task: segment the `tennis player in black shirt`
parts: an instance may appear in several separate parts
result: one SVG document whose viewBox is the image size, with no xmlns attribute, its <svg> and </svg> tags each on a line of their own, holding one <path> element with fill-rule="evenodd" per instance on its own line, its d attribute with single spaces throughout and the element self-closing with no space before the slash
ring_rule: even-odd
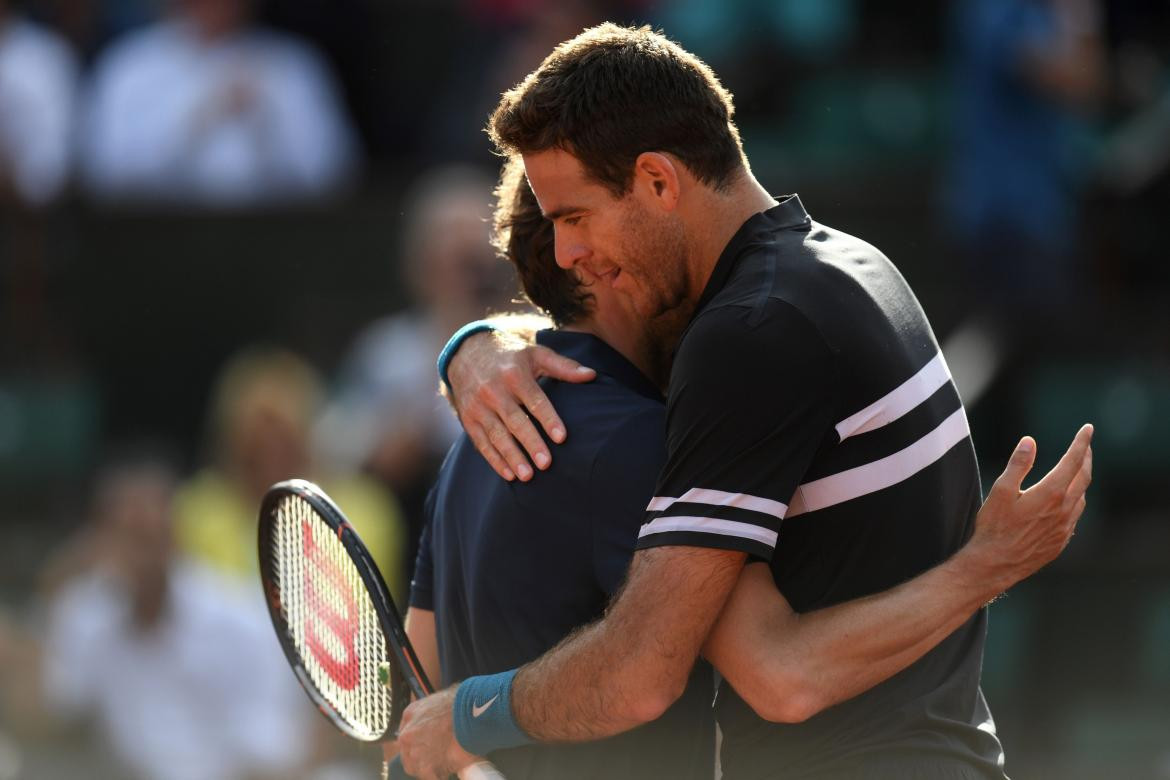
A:
<svg viewBox="0 0 1170 780">
<path fill-rule="evenodd" d="M 1057 468 L 1028 492 L 1018 489 L 1034 458 L 1034 442 L 1025 438 L 977 517 L 980 483 L 963 410 L 923 312 L 888 259 L 865 243 L 812 221 L 796 197 L 774 200 L 755 180 L 742 154 L 728 96 L 704 64 L 655 33 L 603 25 L 565 43 L 500 103 L 490 127 L 498 147 L 522 161 L 543 213 L 554 224 L 556 261 L 588 282 L 624 294 L 645 324 L 679 310 L 684 321 L 670 378 L 666 428 L 667 454 L 625 584 L 604 617 L 518 670 L 473 678 L 411 706 L 400 734 L 404 763 L 417 777 L 439 777 L 479 754 L 536 742 L 583 741 L 611 736 L 657 718 L 682 694 L 700 649 L 725 675 L 718 703 L 725 777 L 1003 777 L 1002 754 L 978 682 L 986 615 L 979 605 L 1060 554 L 1085 503 L 1091 427 L 1084 427 Z M 789 677 L 782 691 L 801 704 L 792 718 L 767 681 L 801 659 L 782 656 L 762 673 L 740 668 L 712 627 L 736 612 L 735 586 L 749 556 L 771 562 L 773 579 L 791 600 L 790 624 L 816 624 L 843 640 L 821 662 L 823 671 L 849 665 L 906 667 L 887 682 L 857 696 L 856 676 Z M 503 432 L 507 423 L 540 465 L 549 457 L 505 403 L 494 404 L 504 422 L 462 410 L 463 423 L 497 470 L 527 476 Z M 512 372 L 505 379 L 555 439 L 562 423 Z M 765 643 L 771 615 L 758 616 Z M 925 593 L 926 610 L 905 602 Z"/>
</svg>

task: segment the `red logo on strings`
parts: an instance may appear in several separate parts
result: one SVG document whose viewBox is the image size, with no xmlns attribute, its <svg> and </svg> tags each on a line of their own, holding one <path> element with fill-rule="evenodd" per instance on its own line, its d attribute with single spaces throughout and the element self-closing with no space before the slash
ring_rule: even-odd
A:
<svg viewBox="0 0 1170 780">
<path fill-rule="evenodd" d="M 314 542 L 310 523 L 302 521 L 303 553 L 308 564 L 304 571 L 303 580 L 310 611 L 306 642 L 311 653 L 332 680 L 344 690 L 352 690 L 359 684 L 360 662 L 355 647 L 358 624 L 357 609 L 350 588 L 336 562 L 329 558 L 326 552 Z M 327 631 L 338 639 L 344 652 L 344 659 L 337 659 L 320 638 L 320 634 Z M 331 589 L 332 594 L 322 594 L 318 589 L 319 578 L 313 576 L 314 569 Z"/>
</svg>

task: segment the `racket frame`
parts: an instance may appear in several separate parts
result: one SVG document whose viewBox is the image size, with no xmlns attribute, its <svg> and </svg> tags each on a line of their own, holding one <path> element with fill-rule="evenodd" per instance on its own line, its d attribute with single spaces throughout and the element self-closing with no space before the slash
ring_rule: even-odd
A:
<svg viewBox="0 0 1170 780">
<path fill-rule="evenodd" d="M 429 695 L 433 689 L 408 639 L 400 616 L 379 569 L 362 541 L 337 505 L 314 483 L 301 479 L 291 479 L 274 484 L 262 499 L 258 529 L 258 546 L 261 578 L 270 617 L 287 659 L 302 686 L 320 711 L 342 732 L 359 741 L 376 742 L 394 738 L 403 713 L 411 697 L 403 694 L 401 685 L 405 683 L 417 699 Z M 283 611 L 280 593 L 272 567 L 275 557 L 271 554 L 276 515 L 281 500 L 292 495 L 306 502 L 337 536 L 355 567 L 370 597 L 374 611 L 393 657 L 389 666 L 391 697 L 391 715 L 386 731 L 372 738 L 356 732 L 325 697 L 313 681 L 296 646 Z"/>
</svg>

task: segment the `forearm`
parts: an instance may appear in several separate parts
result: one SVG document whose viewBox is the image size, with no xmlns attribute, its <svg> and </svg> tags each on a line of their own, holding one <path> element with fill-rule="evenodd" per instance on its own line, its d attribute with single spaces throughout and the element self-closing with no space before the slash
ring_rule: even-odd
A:
<svg viewBox="0 0 1170 780">
<path fill-rule="evenodd" d="M 797 723 L 831 706 L 855 696 L 905 669 L 957 629 L 978 609 L 1001 592 L 997 581 L 969 557 L 961 554 L 910 581 L 882 593 L 803 614 L 795 613 L 778 597 L 763 609 L 755 603 L 748 614 L 744 604 L 736 620 L 754 620 L 750 633 L 737 636 L 742 647 L 729 648 L 727 638 L 708 655 L 740 695 L 765 719 Z"/>
<path fill-rule="evenodd" d="M 584 741 L 608 737 L 658 718 L 682 693 L 701 646 L 741 569 L 744 554 L 693 548 L 659 548 L 639 552 L 624 591 L 603 619 L 575 633 L 543 657 L 519 670 L 512 689 L 512 710 L 517 723 L 530 736 L 541 741 Z M 650 566 L 638 566 L 639 559 Z"/>
<path fill-rule="evenodd" d="M 405 632 L 430 682 L 435 686 L 440 685 L 441 673 L 437 644 L 437 635 L 435 621 L 435 615 L 433 611 L 410 607 L 405 618 Z"/>
<path fill-rule="evenodd" d="M 609 623 L 599 622 L 580 630 L 547 655 L 520 669 L 513 686 L 513 713 L 519 726 L 536 740 L 552 742 L 593 740 L 620 733 L 654 719 L 681 693 L 676 682 L 680 674 L 669 669 L 654 669 L 647 675 L 636 671 L 647 666 L 645 651 L 632 646 L 630 634 L 614 630 Z M 692 663 L 693 659 L 668 664 L 680 667 Z"/>
<path fill-rule="evenodd" d="M 733 684 L 763 716 L 776 720 L 802 720 L 827 707 L 854 696 L 908 667 L 962 625 L 976 610 L 1056 557 L 1066 544 L 1085 505 L 1085 492 L 1091 481 L 1093 427 L 1084 425 L 1057 466 L 1027 492 L 1019 490 L 1035 459 L 1035 442 L 1027 437 L 1022 439 L 976 517 L 974 535 L 951 559 L 905 583 L 883 593 L 796 617 L 781 596 L 759 598 L 769 619 L 743 645 L 762 653 L 758 666 L 750 662 L 737 664 Z M 730 607 L 744 605 L 733 596 Z"/>
<path fill-rule="evenodd" d="M 1000 592 L 979 581 L 978 572 L 962 557 L 955 557 L 913 580 L 882 593 L 798 616 L 796 632 L 773 663 L 790 662 L 806 670 L 805 675 L 819 695 L 814 701 L 817 711 L 853 697 L 901 671 L 919 659 L 967 621 L 975 612 Z"/>
</svg>

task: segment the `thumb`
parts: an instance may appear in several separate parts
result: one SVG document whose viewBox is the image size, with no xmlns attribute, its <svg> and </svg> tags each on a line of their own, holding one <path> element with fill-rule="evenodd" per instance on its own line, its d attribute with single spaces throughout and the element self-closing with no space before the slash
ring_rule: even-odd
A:
<svg viewBox="0 0 1170 780">
<path fill-rule="evenodd" d="M 533 357 L 533 365 L 537 376 L 546 376 L 563 381 L 578 383 L 592 381 L 596 376 L 595 371 L 570 358 L 565 357 L 545 347 L 539 347 L 534 350 Z"/>
<path fill-rule="evenodd" d="M 1025 436 L 1019 442 L 998 482 L 1017 491 L 1021 489 L 1023 481 L 1034 465 L 1036 454 L 1036 442 L 1031 436 Z"/>
</svg>

